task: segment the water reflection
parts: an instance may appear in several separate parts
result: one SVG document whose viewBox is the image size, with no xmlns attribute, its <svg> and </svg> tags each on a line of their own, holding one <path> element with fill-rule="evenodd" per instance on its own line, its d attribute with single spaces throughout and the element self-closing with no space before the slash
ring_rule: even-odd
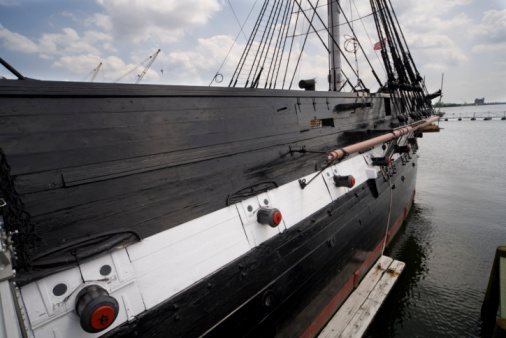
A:
<svg viewBox="0 0 506 338">
<path fill-rule="evenodd" d="M 491 332 L 482 327 L 480 310 L 486 289 L 496 247 L 506 243 L 506 174 L 504 176 L 506 139 L 506 123 L 497 119 L 491 123 L 466 121 L 441 122 L 442 133 L 424 135 L 420 142 L 416 200 L 408 220 L 386 254 L 407 264 L 403 273 L 366 333 L 365 337 L 489 337 Z"/>
<path fill-rule="evenodd" d="M 390 337 L 410 335 L 415 335 L 416 330 L 411 326 L 405 326 L 403 322 L 410 322 L 417 314 L 413 312 L 419 310 L 417 304 L 420 299 L 420 293 L 416 287 L 420 280 L 424 280 L 429 270 L 426 262 L 431 249 L 432 226 L 430 218 L 426 216 L 430 214 L 430 210 L 426 209 L 415 202 L 405 224 L 399 232 L 397 237 L 386 251 L 385 255 L 391 256 L 406 263 L 406 266 L 396 285 L 389 295 L 375 319 L 364 336 L 367 337 Z"/>
</svg>

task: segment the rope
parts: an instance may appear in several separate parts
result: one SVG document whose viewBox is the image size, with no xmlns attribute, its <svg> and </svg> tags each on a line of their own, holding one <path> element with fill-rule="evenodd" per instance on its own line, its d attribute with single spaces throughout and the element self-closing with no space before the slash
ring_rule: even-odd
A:
<svg viewBox="0 0 506 338">
<path fill-rule="evenodd" d="M 374 13 L 370 13 L 366 15 L 349 21 L 351 23 L 361 20 L 370 16 L 374 15 Z M 325 28 L 321 28 L 314 32 L 310 32 L 309 34 L 315 34 L 316 32 L 320 32 L 328 30 Z M 338 27 L 343 26 L 349 24 L 347 23 L 340 23 L 342 24 L 329 26 L 329 28 L 332 27 Z M 305 35 L 306 34 L 297 34 L 288 36 L 286 37 L 297 37 Z M 322 7 L 323 6 L 319 6 L 315 8 Z"/>
<path fill-rule="evenodd" d="M 391 215 L 393 200 L 393 191 L 391 183 L 391 179 L 389 174 L 387 171 L 386 175 L 388 175 L 388 181 L 390 189 L 390 200 L 389 211 L 387 219 L 385 234 L 382 251 L 381 255 L 383 255 L 385 250 L 387 239 L 389 226 Z M 386 174 L 383 171 L 384 170 L 382 167 L 383 176 L 384 175 Z"/>
<path fill-rule="evenodd" d="M 315 10 L 312 14 L 311 20 L 308 19 L 309 23 L 308 30 L 305 37 L 304 41 L 302 45 L 298 59 L 296 65 L 289 87 L 290 90 L 291 88 L 296 75 L 297 70 L 299 66 L 300 61 L 303 54 L 304 49 L 307 41 L 308 35 L 309 37 L 309 32 L 313 26 L 312 23 L 314 19 L 316 12 Z M 318 6 L 319 0 L 318 0 L 316 6 Z"/>
<path fill-rule="evenodd" d="M 230 0 L 228 0 L 231 9 L 240 27 L 240 30 L 235 39 L 227 54 L 209 85 L 209 86 L 215 81 L 223 66 L 229 56 L 239 37 L 242 31 L 242 33 L 246 40 L 248 40 L 244 33 L 243 28 L 250 16 L 258 0 L 255 0 L 255 1 L 243 24 L 241 26 L 235 12 L 230 2 Z"/>
<path fill-rule="evenodd" d="M 238 78 L 246 61 L 247 56 L 250 50 L 254 39 L 261 23 L 261 19 L 267 8 L 268 0 L 265 0 L 260 12 L 260 14 L 257 19 L 254 26 L 253 31 L 248 40 L 246 47 L 243 52 L 230 81 L 229 87 L 231 86 L 235 87 L 237 83 Z M 235 82 L 233 81 L 235 77 Z"/>
</svg>

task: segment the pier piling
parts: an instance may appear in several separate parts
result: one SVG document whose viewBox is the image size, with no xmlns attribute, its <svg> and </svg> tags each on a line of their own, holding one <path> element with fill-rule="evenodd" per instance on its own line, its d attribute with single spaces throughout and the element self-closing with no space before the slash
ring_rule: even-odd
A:
<svg viewBox="0 0 506 338">
<path fill-rule="evenodd" d="M 506 245 L 497 247 L 490 275 L 487 289 L 481 310 L 482 320 L 486 323 L 490 323 L 496 318 L 493 337 L 506 337 Z M 496 317 L 498 313 L 498 319 Z"/>
</svg>

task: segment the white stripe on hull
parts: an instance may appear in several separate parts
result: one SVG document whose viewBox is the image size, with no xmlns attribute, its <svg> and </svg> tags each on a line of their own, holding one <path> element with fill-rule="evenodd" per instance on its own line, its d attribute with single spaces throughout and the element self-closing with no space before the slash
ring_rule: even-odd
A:
<svg viewBox="0 0 506 338">
<path fill-rule="evenodd" d="M 379 169 L 371 165 L 370 157 L 383 157 L 382 148 L 378 147 L 364 154 L 355 156 L 328 168 L 302 190 L 297 180 L 162 232 L 147 238 L 140 242 L 82 263 L 78 267 L 52 275 L 22 287 L 21 292 L 25 309 L 28 315 L 32 334 L 36 337 L 84 337 L 97 336 L 122 324 L 142 312 L 150 309 L 163 302 L 248 252 L 265 241 L 283 232 L 350 191 L 350 188 L 334 187 L 333 175 L 354 175 L 357 187 L 368 179 L 377 177 Z M 75 299 L 79 291 L 90 284 L 100 285 L 119 301 L 120 307 L 118 318 L 109 329 L 98 334 L 90 334 L 81 329 L 75 310 Z M 283 216 L 281 224 L 275 228 L 257 222 L 257 212 L 260 207 L 270 207 L 279 209 Z M 60 296 L 53 295 L 53 288 L 59 284 L 65 284 L 68 290 Z M 108 265 L 113 269 L 106 277 L 100 274 L 101 267 Z M 303 178 L 308 182 L 315 177 L 316 173 Z"/>
</svg>

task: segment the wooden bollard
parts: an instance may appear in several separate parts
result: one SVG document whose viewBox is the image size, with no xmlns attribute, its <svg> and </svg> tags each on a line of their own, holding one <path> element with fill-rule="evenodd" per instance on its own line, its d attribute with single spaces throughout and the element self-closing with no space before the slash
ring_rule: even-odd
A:
<svg viewBox="0 0 506 338">
<path fill-rule="evenodd" d="M 495 320 L 499 304 L 500 304 L 500 258 L 502 257 L 506 258 L 506 245 L 497 247 L 491 271 L 488 285 L 481 311 L 482 320 L 486 323 L 491 323 Z M 497 337 L 506 337 L 506 320 L 499 318 L 494 329 L 494 337 L 497 330 Z M 502 316 L 506 316 L 503 312 Z"/>
</svg>

